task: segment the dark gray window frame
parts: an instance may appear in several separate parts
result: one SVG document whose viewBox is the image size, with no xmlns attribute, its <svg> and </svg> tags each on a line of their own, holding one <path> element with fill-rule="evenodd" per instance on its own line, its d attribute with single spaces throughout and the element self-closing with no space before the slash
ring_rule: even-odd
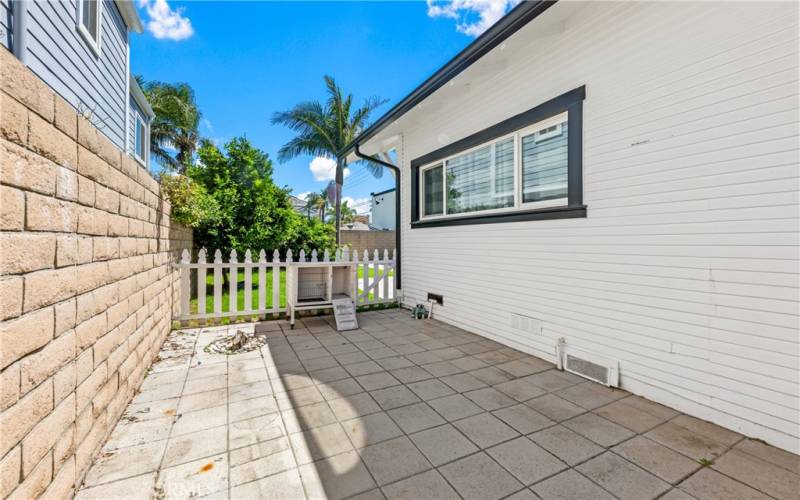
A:
<svg viewBox="0 0 800 500">
<path fill-rule="evenodd" d="M 583 203 L 582 160 L 582 130 L 583 112 L 582 107 L 585 96 L 585 86 L 581 86 L 535 107 L 453 143 L 411 161 L 411 228 L 439 227 L 448 226 L 586 217 L 587 208 Z M 568 111 L 568 200 L 567 205 L 492 214 L 480 214 L 432 220 L 420 220 L 420 168 L 458 153 L 493 140 L 559 114 Z"/>
</svg>

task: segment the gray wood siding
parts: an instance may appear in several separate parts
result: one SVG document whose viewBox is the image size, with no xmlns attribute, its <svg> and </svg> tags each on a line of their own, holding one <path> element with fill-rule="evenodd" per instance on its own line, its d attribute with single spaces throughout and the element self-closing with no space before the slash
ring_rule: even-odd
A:
<svg viewBox="0 0 800 500">
<path fill-rule="evenodd" d="M 28 66 L 52 88 L 80 111 L 89 111 L 96 127 L 123 150 L 125 146 L 125 118 L 127 97 L 126 50 L 128 40 L 126 26 L 114 2 L 103 1 L 100 56 L 96 56 L 76 27 L 76 4 L 74 0 L 53 2 L 47 1 L 26 2 L 29 11 L 28 28 Z"/>
<path fill-rule="evenodd" d="M 9 0 L 0 0 L 0 45 L 1 45 L 9 49 L 11 48 L 11 13 Z"/>
</svg>

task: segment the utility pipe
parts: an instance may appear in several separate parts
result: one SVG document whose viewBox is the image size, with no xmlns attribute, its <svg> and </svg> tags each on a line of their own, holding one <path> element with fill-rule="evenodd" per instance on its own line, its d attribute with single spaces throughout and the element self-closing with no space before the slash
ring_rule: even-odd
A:
<svg viewBox="0 0 800 500">
<path fill-rule="evenodd" d="M 11 4 L 12 12 L 12 24 L 11 28 L 12 32 L 12 52 L 16 58 L 27 66 L 27 44 L 28 30 L 27 26 L 28 22 L 28 10 L 24 0 L 13 0 Z"/>
<path fill-rule="evenodd" d="M 390 169 L 394 172 L 396 184 L 395 191 L 396 211 L 395 215 L 396 221 L 395 237 L 396 241 L 395 253 L 395 286 L 398 290 L 402 289 L 401 282 L 401 187 L 401 180 L 399 167 L 375 157 L 363 154 L 359 148 L 359 144 L 355 144 L 354 149 L 354 153 L 356 157 L 382 166 Z"/>
</svg>

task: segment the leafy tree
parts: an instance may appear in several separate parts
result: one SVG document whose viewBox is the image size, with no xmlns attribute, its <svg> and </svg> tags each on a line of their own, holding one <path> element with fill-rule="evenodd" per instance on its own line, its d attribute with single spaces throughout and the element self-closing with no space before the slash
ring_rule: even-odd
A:
<svg viewBox="0 0 800 500">
<path fill-rule="evenodd" d="M 214 217 L 196 225 L 194 233 L 195 245 L 212 250 L 219 249 L 226 253 L 234 248 L 241 256 L 248 248 L 255 252 L 262 250 L 284 250 L 290 248 L 294 250 L 332 249 L 334 244 L 332 228 L 315 219 L 308 220 L 292 208 L 289 198 L 289 190 L 276 186 L 272 179 L 272 164 L 267 155 L 255 147 L 246 139 L 239 137 L 225 144 L 223 152 L 209 141 L 203 141 L 197 152 L 198 162 L 187 169 L 187 176 L 199 185 L 219 208 Z"/>
<path fill-rule="evenodd" d="M 348 202 L 346 200 L 341 203 L 340 212 L 340 217 L 342 224 L 350 224 L 354 222 L 356 217 L 357 213 L 355 209 L 348 206 Z M 333 208 L 328 210 L 328 215 L 335 216 L 335 212 Z"/>
<path fill-rule="evenodd" d="M 163 174 L 160 178 L 162 189 L 172 206 L 171 217 L 178 222 L 190 228 L 197 228 L 203 225 L 216 225 L 221 217 L 221 210 L 216 199 L 209 195 L 205 187 L 187 176 L 178 174 Z"/>
<path fill-rule="evenodd" d="M 333 200 L 337 243 L 339 238 L 341 193 L 344 165 L 338 157 L 339 152 L 357 136 L 367 126 L 370 113 L 386 101 L 375 97 L 369 98 L 358 108 L 353 107 L 353 94 L 345 95 L 332 77 L 324 76 L 328 100 L 324 103 L 317 101 L 308 101 L 300 103 L 289 110 L 275 113 L 272 118 L 272 123 L 285 125 L 298 134 L 279 149 L 278 156 L 279 161 L 284 162 L 301 155 L 320 156 L 337 159 L 336 174 L 335 178 L 337 199 Z M 368 162 L 367 166 L 376 178 L 382 176 L 383 168 Z"/>
<path fill-rule="evenodd" d="M 199 134 L 198 130 L 201 114 L 197 106 L 193 89 L 187 83 L 144 82 L 138 79 L 147 98 L 155 114 L 151 127 L 150 144 L 150 152 L 157 162 L 165 168 L 183 174 L 191 163 L 199 141 Z"/>
</svg>

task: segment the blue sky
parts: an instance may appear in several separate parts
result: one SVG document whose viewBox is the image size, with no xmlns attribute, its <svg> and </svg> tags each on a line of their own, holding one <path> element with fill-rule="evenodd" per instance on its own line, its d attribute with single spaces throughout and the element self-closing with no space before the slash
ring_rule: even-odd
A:
<svg viewBox="0 0 800 500">
<path fill-rule="evenodd" d="M 390 100 L 373 114 L 375 120 L 471 41 L 515 2 L 511 0 L 458 0 L 429 4 L 423 1 L 386 2 L 243 2 L 138 0 L 146 32 L 132 37 L 131 70 L 149 80 L 188 83 L 194 88 L 203 116 L 200 133 L 221 143 L 243 134 L 273 159 L 276 183 L 291 187 L 296 195 L 325 188 L 326 162 L 316 160 L 316 176 L 311 170 L 312 157 L 301 157 L 281 165 L 275 159 L 277 149 L 293 136 L 287 128 L 270 125 L 271 114 L 307 99 L 324 99 L 323 74 L 330 74 L 359 101 L 371 95 Z M 364 168 L 354 168 L 344 182 L 344 196 L 353 198 L 361 212 L 369 208 L 364 202 L 369 193 L 394 186 L 388 171 L 383 179 L 373 179 Z"/>
</svg>

